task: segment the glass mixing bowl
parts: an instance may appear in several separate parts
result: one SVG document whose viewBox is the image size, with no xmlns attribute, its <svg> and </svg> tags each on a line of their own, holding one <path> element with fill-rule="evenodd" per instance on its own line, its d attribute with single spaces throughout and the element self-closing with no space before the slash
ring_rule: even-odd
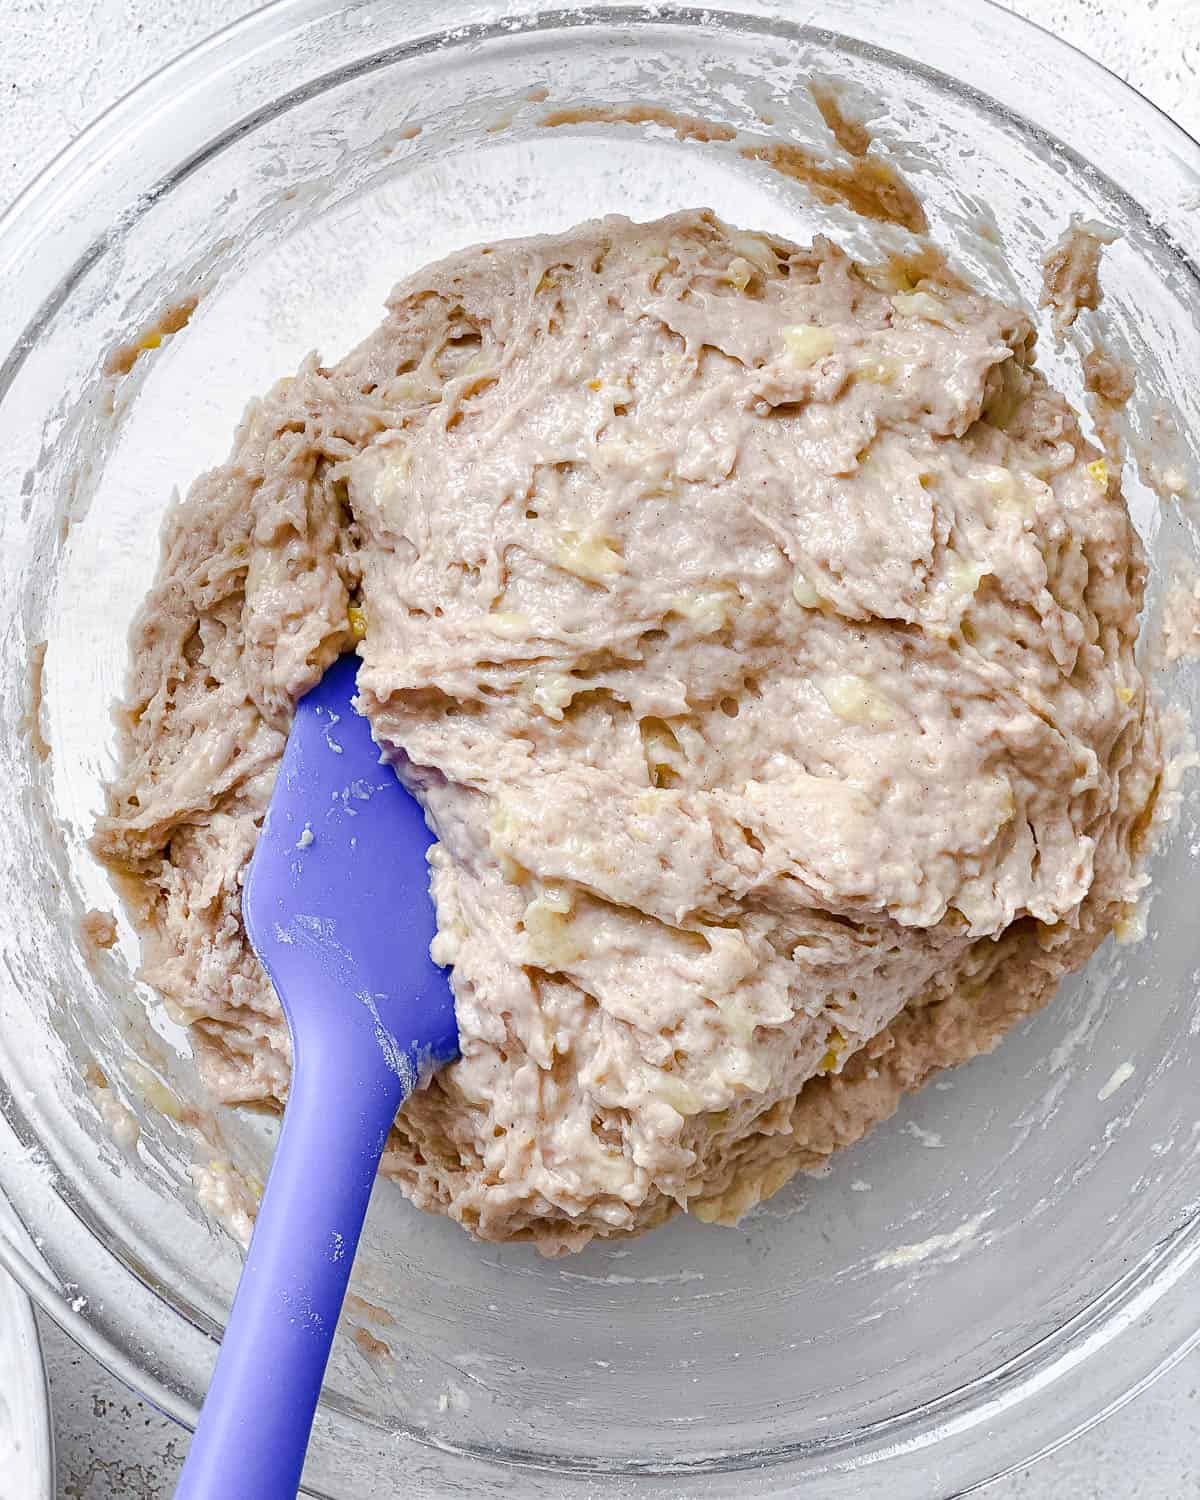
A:
<svg viewBox="0 0 1200 1500">
<path fill-rule="evenodd" d="M 1195 479 L 1200 392 L 1197 146 L 1104 71 L 1029 25 L 987 5 L 899 0 L 824 0 L 818 26 L 785 0 L 539 8 L 528 0 L 446 0 L 438 5 L 287 0 L 228 30 L 163 72 L 102 119 L 29 190 L 0 228 L 0 611 L 4 640 L 0 744 L 0 1181 L 38 1247 L 6 1258 L 52 1314 L 126 1381 L 185 1423 L 195 1417 L 239 1268 L 239 1247 L 199 1209 L 190 1172 L 197 1163 L 219 1188 L 263 1176 L 270 1122 L 211 1106 L 196 1082 L 184 1036 L 135 978 L 136 944 L 126 922 L 109 952 L 80 937 L 87 909 L 117 910 L 116 896 L 84 847 L 112 751 L 108 710 L 123 681 L 126 627 L 155 567 L 157 526 L 171 492 L 224 453 L 243 403 L 316 346 L 333 358 L 372 327 L 391 282 L 442 252 L 489 237 L 557 229 L 608 211 L 642 218 L 707 203 L 728 220 L 805 240 L 821 230 L 872 256 L 904 244 L 904 232 L 860 220 L 727 142 L 682 140 L 662 124 L 539 124 L 550 107 L 650 102 L 766 140 L 832 149 L 806 83 L 840 79 L 884 151 L 923 196 L 934 233 L 985 286 L 1035 303 L 1041 254 L 1076 213 L 1120 231 L 1105 258 L 1105 328 L 1141 370 L 1129 417 L 1129 496 L 1154 563 L 1152 618 L 1168 580 L 1200 555 L 1189 505 L 1153 491 Z M 1200 816 L 1188 797 L 1154 856 L 1146 939 L 1105 949 L 1088 971 L 993 1054 L 936 1082 L 822 1178 L 802 1177 L 731 1231 L 681 1220 L 649 1236 L 547 1263 L 525 1246 L 484 1246 L 379 1187 L 306 1472 L 312 1492 L 560 1496 L 945 1497 L 1049 1449 L 1129 1396 L 1197 1339 L 1200 1322 L 1200 1020 L 1193 866 Z M 1077 352 L 1043 338 L 1043 363 L 1080 400 Z M 1184 669 L 1162 688 L 1195 721 L 1196 681 Z"/>
<path fill-rule="evenodd" d="M 31 1301 L 10 1277 L 0 1272 L 0 1500 L 53 1500 L 55 1461 L 49 1392 L 38 1330 Z M 12 1241 L 22 1233 L 0 1200 L 0 1223 Z"/>
</svg>

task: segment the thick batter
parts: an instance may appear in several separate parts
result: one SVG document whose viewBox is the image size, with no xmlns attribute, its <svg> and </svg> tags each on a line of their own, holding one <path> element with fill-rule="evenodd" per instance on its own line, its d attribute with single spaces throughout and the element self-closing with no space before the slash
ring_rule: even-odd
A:
<svg viewBox="0 0 1200 1500">
<path fill-rule="evenodd" d="M 482 246 L 423 271 L 395 291 L 384 326 L 332 370 L 312 361 L 249 409 L 230 456 L 168 516 L 160 574 L 136 625 L 121 765 L 96 847 L 128 880 L 145 932 L 144 974 L 190 1024 L 213 1090 L 227 1102 L 283 1099 L 289 1074 L 286 1026 L 240 924 L 239 894 L 295 702 L 337 654 L 359 645 L 364 709 L 435 825 L 436 958 L 451 967 L 464 1055 L 404 1106 L 385 1165 L 413 1200 L 491 1239 L 533 1238 L 548 1254 L 661 1222 L 678 1209 L 725 1222 L 866 1131 L 933 1070 L 985 1051 L 1091 953 L 1137 893 L 1136 860 L 1158 783 L 1159 740 L 1133 653 L 1144 576 L 1141 554 L 1114 477 L 1034 366 L 1031 322 L 936 270 L 859 267 L 827 241 L 808 249 L 728 228 L 701 211 L 642 226 L 613 218 L 558 237 Z"/>
</svg>

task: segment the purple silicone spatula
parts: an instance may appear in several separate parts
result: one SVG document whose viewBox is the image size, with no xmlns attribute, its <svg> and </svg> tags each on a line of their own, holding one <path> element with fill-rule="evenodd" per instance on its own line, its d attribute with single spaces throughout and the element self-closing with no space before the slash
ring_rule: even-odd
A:
<svg viewBox="0 0 1200 1500">
<path fill-rule="evenodd" d="M 292 1039 L 293 1071 L 282 1127 L 244 1268 L 203 1410 L 175 1493 L 178 1500 L 291 1500 L 297 1493 L 314 1413 L 378 1164 L 393 1117 L 424 1071 L 453 1059 L 459 1049 L 455 1013 L 446 974 L 428 956 L 435 925 L 425 857 L 431 838 L 420 807 L 381 758 L 366 721 L 353 707 L 358 660 L 351 655 L 338 660 L 299 704 L 243 894 L 243 914 L 251 941 L 282 1002 Z"/>
</svg>

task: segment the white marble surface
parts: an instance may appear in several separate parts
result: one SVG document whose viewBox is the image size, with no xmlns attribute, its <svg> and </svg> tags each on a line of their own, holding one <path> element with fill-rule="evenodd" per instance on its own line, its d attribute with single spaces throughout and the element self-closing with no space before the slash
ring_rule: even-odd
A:
<svg viewBox="0 0 1200 1500">
<path fill-rule="evenodd" d="M 72 135 L 111 102 L 176 53 L 257 6 L 249 0 L 0 0 L 0 208 Z M 989 1500 L 1200 1500 L 1200 1355 L 1192 1356 L 1112 1419 L 1051 1458 L 988 1489 Z M 133 1396 L 42 1319 L 58 1443 L 58 1494 L 62 1500 L 165 1500 L 171 1492 L 187 1436 Z M 1011 7 L 1075 43 L 1136 85 L 1200 137 L 1200 0 L 1007 0 Z"/>
</svg>

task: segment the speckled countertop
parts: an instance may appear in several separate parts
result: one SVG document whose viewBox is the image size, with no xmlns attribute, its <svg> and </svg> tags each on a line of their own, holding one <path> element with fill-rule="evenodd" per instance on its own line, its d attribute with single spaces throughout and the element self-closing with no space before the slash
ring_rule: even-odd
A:
<svg viewBox="0 0 1200 1500">
<path fill-rule="evenodd" d="M 3 32 L 0 59 L 0 207 L 97 113 L 172 56 L 258 6 L 247 0 L 0 0 Z M 989 1500 L 1200 1500 L 1200 1354 L 1194 1354 L 1121 1413 L 1057 1455 L 988 1489 Z M 57 1438 L 59 1500 L 168 1500 L 187 1436 L 145 1405 L 42 1319 Z M 1006 0 L 1012 8 L 1067 38 L 1130 81 L 1200 137 L 1200 0 Z"/>
</svg>

